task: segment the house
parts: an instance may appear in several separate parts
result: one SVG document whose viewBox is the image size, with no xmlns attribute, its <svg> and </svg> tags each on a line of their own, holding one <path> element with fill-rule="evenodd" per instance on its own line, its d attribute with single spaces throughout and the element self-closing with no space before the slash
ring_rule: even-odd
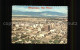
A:
<svg viewBox="0 0 80 50">
<path fill-rule="evenodd" d="M 51 29 L 50 32 L 52 33 L 56 31 L 56 29 Z"/>
</svg>

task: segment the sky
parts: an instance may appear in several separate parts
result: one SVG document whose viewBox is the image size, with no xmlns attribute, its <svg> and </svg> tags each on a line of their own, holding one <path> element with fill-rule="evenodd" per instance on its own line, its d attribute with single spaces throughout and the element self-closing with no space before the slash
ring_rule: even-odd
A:
<svg viewBox="0 0 80 50">
<path fill-rule="evenodd" d="M 15 11 L 28 12 L 41 12 L 45 11 L 58 12 L 67 14 L 68 12 L 68 6 L 29 6 L 21 5 L 23 6 L 19 5 L 13 5 L 12 8 L 12 12 Z M 28 7 L 52 7 L 52 9 L 28 9 Z"/>
</svg>

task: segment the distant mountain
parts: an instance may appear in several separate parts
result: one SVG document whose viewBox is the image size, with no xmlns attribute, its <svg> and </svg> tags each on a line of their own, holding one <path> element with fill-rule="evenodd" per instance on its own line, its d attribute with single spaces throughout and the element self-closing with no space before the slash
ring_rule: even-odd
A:
<svg viewBox="0 0 80 50">
<path fill-rule="evenodd" d="M 66 14 L 58 12 L 45 11 L 41 12 L 24 12 L 18 11 L 14 11 L 13 10 L 12 15 L 28 15 L 32 17 L 55 17 L 62 16 L 66 16 Z"/>
</svg>

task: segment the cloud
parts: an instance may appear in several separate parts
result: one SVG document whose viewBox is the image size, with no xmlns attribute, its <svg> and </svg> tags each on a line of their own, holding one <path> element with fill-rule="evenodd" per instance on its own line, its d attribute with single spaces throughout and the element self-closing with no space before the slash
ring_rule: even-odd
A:
<svg viewBox="0 0 80 50">
<path fill-rule="evenodd" d="M 68 7 L 58 7 L 60 8 L 55 8 L 54 11 L 64 13 L 68 13 Z"/>
</svg>

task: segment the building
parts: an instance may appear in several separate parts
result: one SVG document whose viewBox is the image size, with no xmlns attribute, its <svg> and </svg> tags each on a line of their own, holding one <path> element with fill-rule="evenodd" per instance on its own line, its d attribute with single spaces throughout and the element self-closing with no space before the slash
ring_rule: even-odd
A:
<svg viewBox="0 0 80 50">
<path fill-rule="evenodd" d="M 46 31 L 50 31 L 50 25 L 45 25 L 43 29 L 41 30 Z"/>
<path fill-rule="evenodd" d="M 50 25 L 50 29 L 53 29 L 54 27 L 54 23 L 51 23 Z"/>
<path fill-rule="evenodd" d="M 41 31 L 41 28 L 39 26 L 38 31 Z"/>
</svg>

